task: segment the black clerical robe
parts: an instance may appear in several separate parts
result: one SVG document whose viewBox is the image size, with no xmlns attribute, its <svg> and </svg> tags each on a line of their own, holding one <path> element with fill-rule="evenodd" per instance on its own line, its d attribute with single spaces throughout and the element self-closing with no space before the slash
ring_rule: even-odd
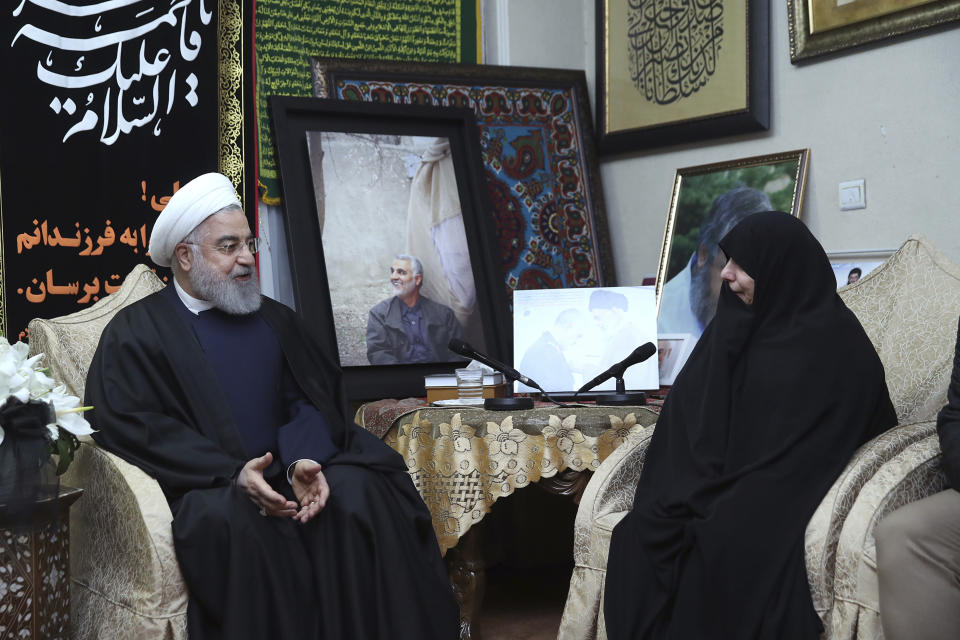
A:
<svg viewBox="0 0 960 640">
<path fill-rule="evenodd" d="M 259 516 L 258 508 L 232 481 L 250 457 L 219 375 L 184 316 L 182 304 L 172 286 L 121 310 L 105 329 L 89 370 L 85 402 L 94 406 L 91 422 L 97 427 L 96 442 L 156 477 L 172 508 L 175 550 L 189 592 L 188 623 L 190 638 L 454 638 L 457 634 L 457 609 L 426 508 L 411 481 L 401 456 L 346 418 L 339 368 L 327 359 L 290 309 L 266 298 L 259 313 L 279 341 L 290 373 L 305 397 L 324 418 L 324 427 L 336 450 L 323 466 L 332 493 L 324 510 L 304 526 L 289 519 Z M 268 471 L 273 488 L 293 499 L 282 465 Z"/>
</svg>

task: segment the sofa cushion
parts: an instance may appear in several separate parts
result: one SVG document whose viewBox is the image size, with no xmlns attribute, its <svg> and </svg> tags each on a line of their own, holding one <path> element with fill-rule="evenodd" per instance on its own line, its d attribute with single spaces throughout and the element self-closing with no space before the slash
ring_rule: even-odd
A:
<svg viewBox="0 0 960 640">
<path fill-rule="evenodd" d="M 66 385 L 69 393 L 83 399 L 87 372 L 102 332 L 106 325 L 121 308 L 163 288 L 164 282 L 145 264 L 139 264 L 126 276 L 119 290 L 103 298 L 91 306 L 71 314 L 50 319 L 34 318 L 29 324 L 29 338 L 30 355 L 45 353 L 43 364 L 49 368 L 48 375 Z"/>
<path fill-rule="evenodd" d="M 855 283 L 842 288 L 839 293 L 851 310 L 857 315 L 884 364 L 888 389 L 901 424 L 932 420 L 946 401 L 946 392 L 951 372 L 957 323 L 960 316 L 960 268 L 938 250 L 922 235 L 914 235 L 907 239 L 892 257 Z"/>
</svg>

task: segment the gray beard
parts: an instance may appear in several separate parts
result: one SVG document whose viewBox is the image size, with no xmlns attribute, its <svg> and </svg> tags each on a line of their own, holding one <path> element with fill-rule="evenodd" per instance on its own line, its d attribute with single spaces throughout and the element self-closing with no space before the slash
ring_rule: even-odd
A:
<svg viewBox="0 0 960 640">
<path fill-rule="evenodd" d="M 257 311 L 261 305 L 261 297 L 259 281 L 255 269 L 238 265 L 227 276 L 208 266 L 198 249 L 194 253 L 194 264 L 188 275 L 189 282 L 195 294 L 200 298 L 214 304 L 216 308 L 233 315 L 246 315 Z M 250 279 L 239 283 L 235 277 L 249 275 Z"/>
<path fill-rule="evenodd" d="M 709 280 L 711 273 L 708 262 L 702 267 L 692 269 L 690 299 L 691 309 L 701 326 L 705 328 L 715 315 L 717 300 L 711 298 L 711 284 Z"/>
</svg>

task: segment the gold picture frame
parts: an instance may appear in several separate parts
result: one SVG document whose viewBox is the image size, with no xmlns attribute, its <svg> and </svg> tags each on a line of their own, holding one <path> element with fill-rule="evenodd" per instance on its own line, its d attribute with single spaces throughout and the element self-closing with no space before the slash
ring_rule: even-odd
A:
<svg viewBox="0 0 960 640">
<path fill-rule="evenodd" d="M 891 0 L 873 1 L 868 8 L 865 0 L 855 0 L 839 7 L 834 3 L 825 3 L 818 0 L 788 0 L 789 39 L 791 62 L 795 64 L 802 60 L 843 50 L 849 48 L 960 20 L 960 0 Z"/>
<path fill-rule="evenodd" d="M 677 169 L 664 234 L 656 280 L 656 291 L 658 314 L 658 332 L 675 334 L 690 333 L 697 338 L 709 319 L 704 314 L 711 316 L 716 297 L 707 300 L 708 287 L 697 274 L 709 271 L 719 249 L 715 243 L 745 215 L 766 210 L 781 210 L 800 218 L 810 154 L 809 148 Z M 702 314 L 695 311 L 702 297 Z M 720 278 L 718 270 L 714 279 Z"/>
</svg>

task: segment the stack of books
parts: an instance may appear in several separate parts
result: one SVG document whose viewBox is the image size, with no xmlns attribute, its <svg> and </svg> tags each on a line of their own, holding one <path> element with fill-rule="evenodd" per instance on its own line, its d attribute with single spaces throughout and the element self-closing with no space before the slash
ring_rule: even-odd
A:
<svg viewBox="0 0 960 640">
<path fill-rule="evenodd" d="M 456 375 L 452 373 L 431 374 L 424 376 L 424 380 L 426 391 L 426 398 L 428 403 L 444 400 L 458 398 Z M 483 392 L 483 398 L 502 397 L 506 396 L 506 380 L 500 372 L 484 373 L 483 382 L 484 387 Z"/>
</svg>

